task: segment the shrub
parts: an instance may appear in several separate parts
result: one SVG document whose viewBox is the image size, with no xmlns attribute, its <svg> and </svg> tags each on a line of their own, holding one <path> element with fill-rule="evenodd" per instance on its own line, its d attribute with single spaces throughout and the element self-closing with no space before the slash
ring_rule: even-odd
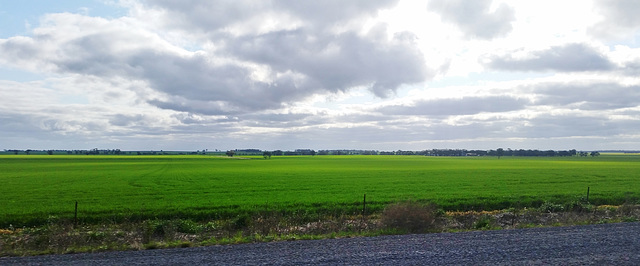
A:
<svg viewBox="0 0 640 266">
<path fill-rule="evenodd" d="M 250 222 L 251 222 L 251 218 L 249 215 L 245 214 L 241 214 L 237 216 L 231 221 L 234 228 L 237 229 L 243 229 L 249 226 Z"/>
<path fill-rule="evenodd" d="M 490 228 L 491 220 L 490 216 L 486 215 L 484 215 L 478 219 L 474 224 L 474 228 L 478 230 L 487 229 L 489 229 Z"/>
<path fill-rule="evenodd" d="M 185 233 L 190 234 L 196 234 L 202 231 L 203 230 L 203 226 L 199 225 L 200 224 L 194 222 L 191 220 L 178 220 L 174 223 L 176 223 L 176 228 L 177 232 Z"/>
<path fill-rule="evenodd" d="M 584 200 L 580 199 L 576 199 L 566 204 L 565 209 L 565 210 L 569 211 L 578 212 L 589 212 L 594 210 L 594 206 L 590 204 Z"/>
<path fill-rule="evenodd" d="M 423 205 L 412 201 L 407 201 L 405 202 L 397 203 L 387 206 L 383 211 L 381 215 L 381 222 L 384 227 L 390 229 L 405 230 L 408 232 L 414 233 L 425 232 L 434 227 L 437 208 L 432 204 Z"/>
<path fill-rule="evenodd" d="M 540 206 L 539 210 L 542 212 L 546 212 L 550 213 L 555 212 L 560 212 L 564 211 L 564 206 L 560 204 L 556 204 L 548 201 L 546 201 Z"/>
</svg>

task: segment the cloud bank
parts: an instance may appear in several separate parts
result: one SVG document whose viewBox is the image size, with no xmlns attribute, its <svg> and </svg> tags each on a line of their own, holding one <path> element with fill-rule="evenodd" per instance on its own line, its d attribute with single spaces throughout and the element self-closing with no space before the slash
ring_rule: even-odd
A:
<svg viewBox="0 0 640 266">
<path fill-rule="evenodd" d="M 72 148 L 171 149 L 259 148 L 264 149 L 342 149 L 415 150 L 435 148 L 640 149 L 640 104 L 640 54 L 637 12 L 640 7 L 632 1 L 564 2 L 559 5 L 547 0 L 534 4 L 505 1 L 429 1 L 425 3 L 399 0 L 302 2 L 298 1 L 199 1 L 129 0 L 110 3 L 123 11 L 118 17 L 94 16 L 89 13 L 45 13 L 29 26 L 28 34 L 17 34 L 0 40 L 0 69 L 12 74 L 0 75 L 0 124 L 2 149 L 68 149 Z"/>
</svg>

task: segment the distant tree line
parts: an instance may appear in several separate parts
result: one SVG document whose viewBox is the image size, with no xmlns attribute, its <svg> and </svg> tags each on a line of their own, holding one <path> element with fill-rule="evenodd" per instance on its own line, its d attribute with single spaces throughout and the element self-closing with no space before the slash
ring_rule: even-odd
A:
<svg viewBox="0 0 640 266">
<path fill-rule="evenodd" d="M 407 151 L 403 150 L 391 151 L 363 150 L 348 149 L 328 150 L 298 149 L 290 151 L 275 150 L 271 151 L 256 149 L 238 149 L 225 151 L 218 151 L 210 152 L 206 149 L 200 150 L 193 152 L 167 151 L 122 151 L 119 149 L 99 149 L 96 148 L 88 150 L 15 150 L 17 149 L 3 150 L 7 154 L 47 154 L 51 155 L 56 154 L 83 155 L 205 155 L 210 154 L 225 155 L 230 157 L 237 156 L 262 156 L 265 158 L 271 158 L 271 156 L 304 156 L 327 155 L 411 155 L 434 156 L 494 156 L 499 158 L 504 156 L 531 157 L 569 157 L 567 156 L 593 157 L 601 155 L 598 151 L 578 151 L 574 149 L 568 150 L 563 150 L 511 149 L 480 150 L 454 149 L 435 149 L 416 151 Z"/>
<path fill-rule="evenodd" d="M 308 155 L 396 155 L 411 155 L 434 156 L 494 156 L 499 157 L 508 156 L 531 157 L 557 157 L 580 156 L 597 156 L 601 154 L 597 151 L 587 152 L 579 152 L 575 149 L 569 150 L 543 150 L 527 149 L 529 150 L 520 149 L 516 150 L 499 148 L 495 150 L 478 150 L 456 149 L 436 149 L 417 151 L 403 151 L 405 150 L 391 151 L 361 150 L 320 150 L 316 152 L 314 150 L 300 149 L 293 151 L 284 151 L 279 150 L 264 152 L 262 154 L 268 157 L 273 156 Z"/>
</svg>

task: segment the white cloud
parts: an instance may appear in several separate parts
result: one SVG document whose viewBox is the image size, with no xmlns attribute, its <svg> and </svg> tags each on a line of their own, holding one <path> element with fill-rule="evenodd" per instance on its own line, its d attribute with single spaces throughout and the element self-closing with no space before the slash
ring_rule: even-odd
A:
<svg viewBox="0 0 640 266">
<path fill-rule="evenodd" d="M 602 18 L 598 23 L 589 28 L 589 32 L 598 37 L 607 39 L 612 38 L 623 38 L 621 39 L 632 37 L 636 34 L 638 29 L 640 29 L 640 17 L 637 15 L 640 11 L 640 2 L 632 0 L 601 0 L 596 2 L 596 7 Z"/>
<path fill-rule="evenodd" d="M 635 132 L 639 125 L 640 50 L 631 44 L 640 29 L 633 12 L 637 6 L 631 2 L 551 1 L 435 1 L 423 2 L 390 0 L 309 2 L 291 1 L 201 1 L 127 0 L 118 3 L 130 12 L 120 17 L 94 17 L 84 14 L 58 13 L 45 14 L 28 35 L 0 39 L 0 68 L 35 73 L 30 79 L 12 78 L 5 74 L 0 82 L 0 128 L 4 133 L 0 141 L 15 146 L 1 148 L 79 148 L 164 149 L 243 148 L 284 149 L 307 148 L 417 149 L 438 148 L 584 148 L 639 149 L 640 138 Z"/>
<path fill-rule="evenodd" d="M 503 55 L 492 55 L 483 59 L 485 64 L 489 67 L 494 69 L 510 71 L 558 71 L 563 72 L 567 71 L 571 72 L 588 71 L 607 71 L 611 70 L 615 67 L 606 55 L 596 49 L 585 44 L 576 43 L 572 43 L 561 46 L 553 46 L 546 50 L 526 52 L 527 51 L 513 51 Z"/>
<path fill-rule="evenodd" d="M 498 5 L 494 10 L 491 10 L 491 4 L 492 0 L 478 0 L 474 1 L 454 0 L 433 0 L 429 2 L 428 8 L 436 12 L 440 13 L 443 21 L 456 24 L 466 35 L 474 38 L 487 39 L 492 39 L 498 37 L 503 37 L 510 33 L 512 29 L 511 22 L 515 20 L 514 9 L 506 4 L 502 3 Z"/>
</svg>

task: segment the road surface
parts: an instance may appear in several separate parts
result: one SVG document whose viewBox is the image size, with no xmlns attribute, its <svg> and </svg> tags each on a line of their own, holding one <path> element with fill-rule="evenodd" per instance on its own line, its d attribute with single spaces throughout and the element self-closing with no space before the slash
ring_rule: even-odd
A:
<svg viewBox="0 0 640 266">
<path fill-rule="evenodd" d="M 640 223 L 622 223 L 584 226 L 448 233 L 320 240 L 278 242 L 174 249 L 74 254 L 11 258 L 0 258 L 0 265 L 310 265 L 448 265 L 452 264 L 471 265 L 537 265 L 541 264 L 564 265 L 640 265 Z"/>
</svg>

